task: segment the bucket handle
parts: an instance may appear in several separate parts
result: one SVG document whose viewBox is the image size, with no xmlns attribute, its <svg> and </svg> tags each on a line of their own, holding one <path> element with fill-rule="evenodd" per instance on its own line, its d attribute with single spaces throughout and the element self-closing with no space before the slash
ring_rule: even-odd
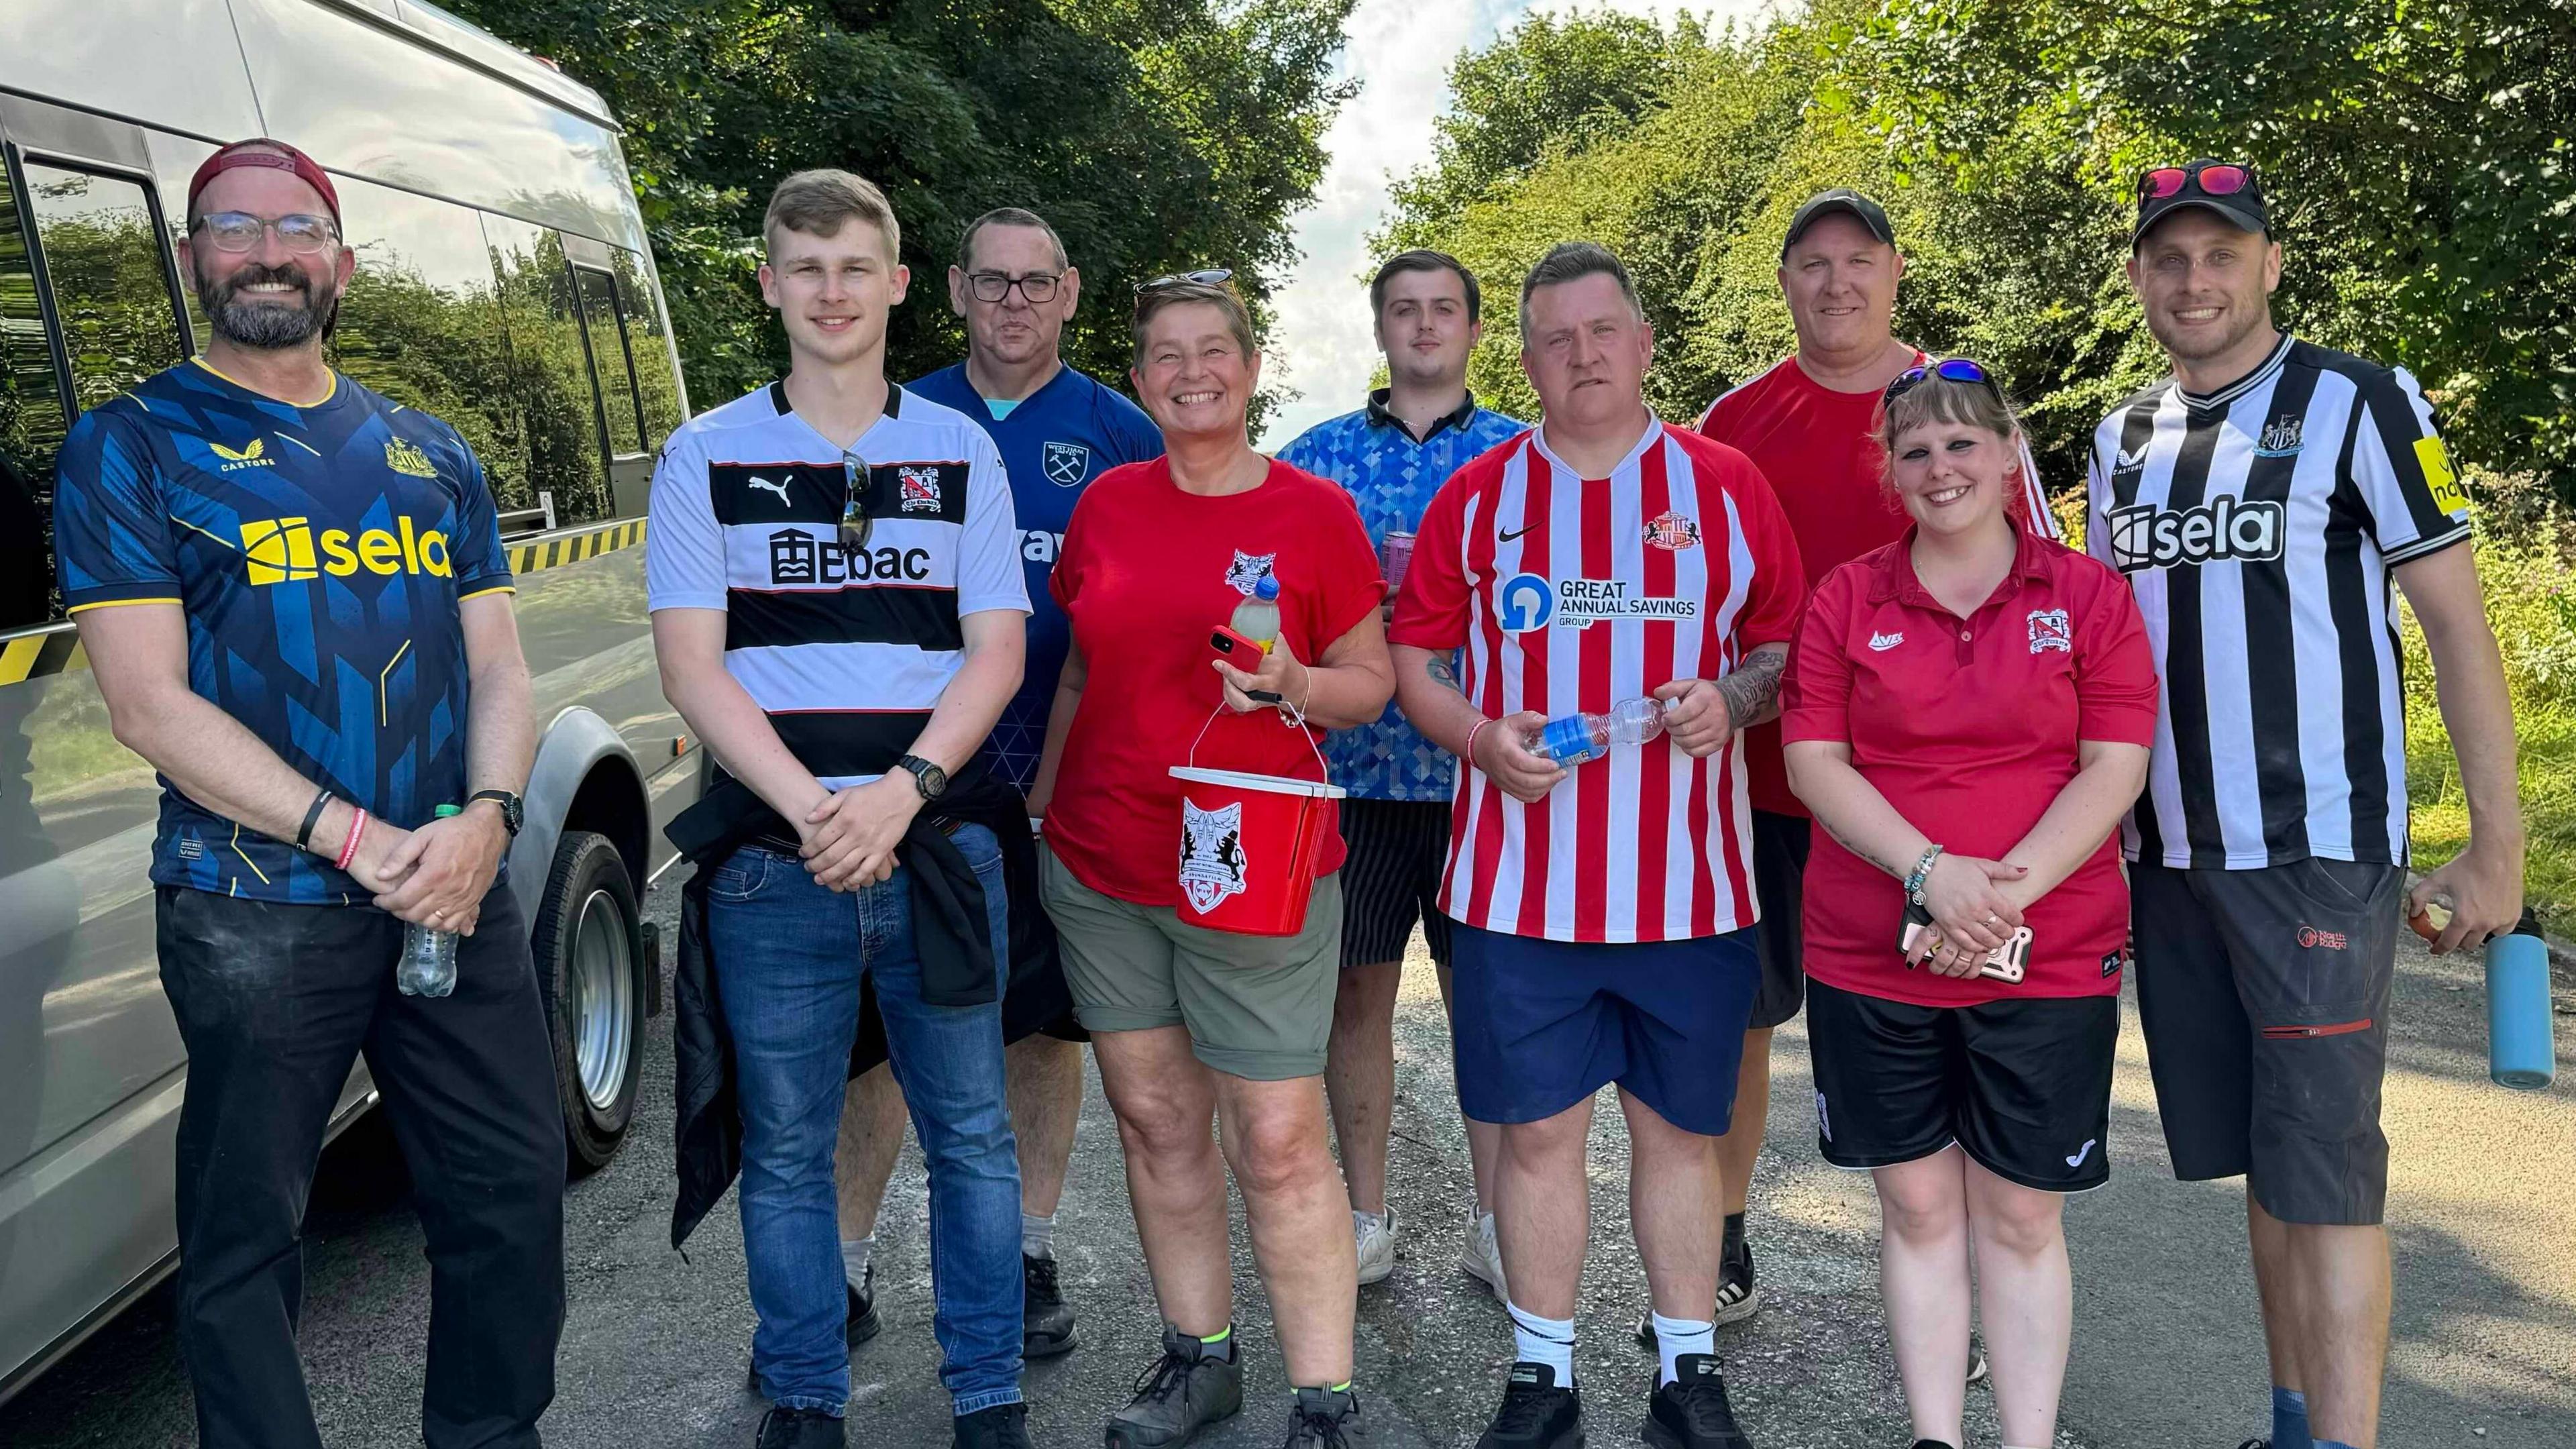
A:
<svg viewBox="0 0 2576 1449">
<path fill-rule="evenodd" d="M 1308 729 L 1302 712 L 1292 705 L 1282 707 L 1280 722 L 1285 726 L 1297 730 L 1313 752 L 1325 784 L 1330 784 L 1329 767 L 1315 742 L 1312 731 Z M 1222 700 L 1202 724 L 1200 731 L 1194 737 L 1186 757 L 1188 766 L 1196 769 L 1196 750 L 1214 721 L 1228 710 Z"/>
</svg>

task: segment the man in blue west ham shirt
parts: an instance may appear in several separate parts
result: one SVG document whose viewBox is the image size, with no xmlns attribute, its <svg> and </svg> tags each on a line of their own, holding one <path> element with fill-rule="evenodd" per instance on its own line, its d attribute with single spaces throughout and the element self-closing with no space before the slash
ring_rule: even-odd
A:
<svg viewBox="0 0 2576 1449">
<path fill-rule="evenodd" d="M 1450 931 L 1437 903 L 1451 822 L 1454 758 L 1419 735 L 1391 702 L 1379 722 L 1334 734 L 1327 746 L 1332 779 L 1350 791 L 1340 818 L 1348 849 L 1342 970 L 1327 1066 L 1328 1097 L 1353 1212 L 1362 1285 L 1382 1281 L 1393 1269 L 1395 1222 L 1385 1194 L 1393 1073 L 1392 1018 L 1405 946 L 1418 917 L 1447 997 Z M 1353 494 L 1373 542 L 1418 529 L 1427 504 L 1460 465 L 1526 429 L 1526 424 L 1478 406 L 1464 383 L 1468 360 L 1480 332 L 1480 288 L 1474 275 L 1445 253 L 1418 249 L 1388 259 L 1370 285 L 1376 337 L 1387 358 L 1390 385 L 1372 392 L 1363 408 L 1311 427 L 1278 453 L 1279 460 L 1340 483 Z M 1498 1129 L 1468 1121 L 1475 1191 L 1461 1265 L 1502 1297 L 1503 1275 L 1495 1241 L 1489 1173 Z"/>
<path fill-rule="evenodd" d="M 969 224 L 948 277 L 950 305 L 968 324 L 968 358 L 907 385 L 910 391 L 975 418 L 995 442 L 1010 480 L 1031 607 L 1022 687 L 1006 707 L 985 748 L 990 759 L 1025 793 L 1034 780 L 1070 634 L 1048 582 L 1074 507 L 1090 481 L 1113 467 L 1161 455 L 1163 440 L 1148 415 L 1125 395 L 1062 362 L 1059 347 L 1063 327 L 1078 305 L 1082 279 L 1050 224 L 1027 210 L 1002 207 Z M 1007 1052 L 1008 1092 L 1022 1178 L 1026 1357 L 1057 1355 L 1074 1347 L 1073 1315 L 1058 1289 L 1051 1235 L 1082 1099 L 1082 1031 L 1067 1009 L 1056 1021 L 1036 1020 L 1019 1002 L 1045 993 L 1019 981 L 1005 1010 L 1005 1031 L 1020 1033 Z M 882 1065 L 853 1082 L 846 1106 L 838 1175 L 845 1272 L 864 1302 L 852 1336 L 872 1333 L 875 1320 L 869 1269 L 879 1205 L 902 1141 L 904 1102 Z M 1022 921 L 1041 921 L 1037 902 L 1012 902 L 1016 934 Z"/>
</svg>

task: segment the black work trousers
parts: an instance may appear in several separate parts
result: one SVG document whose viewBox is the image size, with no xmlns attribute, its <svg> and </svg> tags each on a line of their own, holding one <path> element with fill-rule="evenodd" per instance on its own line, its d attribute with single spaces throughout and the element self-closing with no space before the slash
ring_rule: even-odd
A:
<svg viewBox="0 0 2576 1449">
<path fill-rule="evenodd" d="M 373 908 L 270 904 L 163 885 L 156 894 L 160 973 L 188 1052 L 188 1080 L 177 1145 L 178 1270 L 177 1337 L 194 1386 L 201 1449 L 321 1449 L 295 1340 L 302 1295 L 301 1229 L 326 1123 L 362 1050 L 412 1177 L 432 1275 L 422 1433 L 430 1449 L 538 1446 L 537 1419 L 553 1397 L 555 1352 L 565 1312 L 563 1204 L 567 1151 L 549 1036 L 522 916 L 505 886 L 486 895 L 476 934 L 459 942 L 458 986 L 448 998 L 402 997 L 394 985 L 404 923 Z"/>
</svg>

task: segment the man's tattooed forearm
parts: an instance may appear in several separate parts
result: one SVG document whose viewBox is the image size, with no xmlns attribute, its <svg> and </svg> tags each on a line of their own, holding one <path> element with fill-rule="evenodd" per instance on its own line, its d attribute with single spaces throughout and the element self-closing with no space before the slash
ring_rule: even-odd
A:
<svg viewBox="0 0 2576 1449">
<path fill-rule="evenodd" d="M 1431 680 L 1455 692 L 1464 692 L 1452 663 L 1446 656 L 1434 655 L 1426 662 L 1425 671 Z"/>
<path fill-rule="evenodd" d="M 1780 681 L 1787 657 L 1785 644 L 1763 645 L 1733 671 L 1715 681 L 1715 687 L 1728 706 L 1730 720 L 1738 730 L 1763 723 L 1778 715 Z"/>
</svg>

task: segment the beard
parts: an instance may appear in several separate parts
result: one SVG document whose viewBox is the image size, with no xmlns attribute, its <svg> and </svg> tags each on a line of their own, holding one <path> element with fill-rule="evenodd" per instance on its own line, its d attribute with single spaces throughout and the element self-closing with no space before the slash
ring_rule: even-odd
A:
<svg viewBox="0 0 2576 1449">
<path fill-rule="evenodd" d="M 337 298 L 323 299 L 309 273 L 294 263 L 277 266 L 247 265 L 218 282 L 200 281 L 197 290 L 201 306 L 214 332 L 236 345 L 255 350 L 284 350 L 299 347 L 327 333 L 336 316 Z M 239 295 L 246 287 L 279 283 L 295 288 L 301 296 L 301 306 L 278 302 L 243 302 Z"/>
</svg>

